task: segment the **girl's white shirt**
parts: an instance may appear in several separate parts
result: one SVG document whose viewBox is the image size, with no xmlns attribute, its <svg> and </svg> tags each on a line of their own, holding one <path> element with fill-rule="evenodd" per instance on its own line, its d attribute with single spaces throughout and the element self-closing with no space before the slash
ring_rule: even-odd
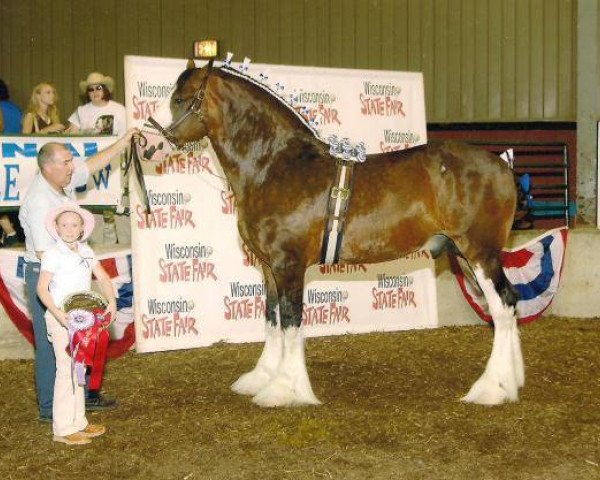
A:
<svg viewBox="0 0 600 480">
<path fill-rule="evenodd" d="M 91 289 L 92 271 L 98 262 L 92 249 L 84 242 L 78 242 L 77 247 L 77 252 L 71 250 L 60 238 L 53 247 L 45 251 L 41 260 L 41 271 L 46 271 L 53 274 L 49 286 L 49 291 L 56 306 L 61 307 L 64 300 L 67 295 L 77 292 Z"/>
</svg>

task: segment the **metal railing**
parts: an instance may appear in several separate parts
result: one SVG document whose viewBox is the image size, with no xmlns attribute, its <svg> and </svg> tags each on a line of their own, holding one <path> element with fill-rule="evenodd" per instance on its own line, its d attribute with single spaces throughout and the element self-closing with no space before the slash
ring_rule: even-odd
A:
<svg viewBox="0 0 600 480">
<path fill-rule="evenodd" d="M 499 155 L 507 149 L 512 148 L 514 152 L 514 170 L 517 175 L 529 174 L 530 180 L 530 208 L 533 219 L 554 219 L 562 221 L 566 225 L 571 225 L 571 219 L 574 215 L 574 203 L 569 200 L 569 177 L 568 172 L 569 166 L 568 145 L 563 142 L 548 142 L 544 143 L 530 142 L 484 142 L 474 141 L 469 143 L 479 146 L 495 154 Z"/>
</svg>

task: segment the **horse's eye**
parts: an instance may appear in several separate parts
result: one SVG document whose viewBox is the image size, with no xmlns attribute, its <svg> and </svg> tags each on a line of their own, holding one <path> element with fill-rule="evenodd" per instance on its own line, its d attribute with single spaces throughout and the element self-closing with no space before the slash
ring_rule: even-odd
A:
<svg viewBox="0 0 600 480">
<path fill-rule="evenodd" d="M 174 101 L 176 104 L 180 104 L 184 102 L 184 99 L 180 97 L 178 97 L 174 99 Z"/>
</svg>

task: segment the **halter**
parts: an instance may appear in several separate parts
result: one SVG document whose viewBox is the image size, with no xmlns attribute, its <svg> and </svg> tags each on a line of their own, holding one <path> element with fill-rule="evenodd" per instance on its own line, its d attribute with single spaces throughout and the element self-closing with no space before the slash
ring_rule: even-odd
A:
<svg viewBox="0 0 600 480">
<path fill-rule="evenodd" d="M 192 102 L 186 111 L 183 116 L 166 128 L 161 125 L 152 117 L 148 117 L 148 122 L 162 134 L 173 147 L 178 147 L 179 143 L 172 132 L 176 128 L 191 115 L 196 115 L 200 121 L 203 119 L 203 115 L 201 111 L 208 79 L 213 67 L 213 59 L 210 59 L 207 65 L 207 73 L 203 79 L 199 88 L 195 93 Z"/>
</svg>

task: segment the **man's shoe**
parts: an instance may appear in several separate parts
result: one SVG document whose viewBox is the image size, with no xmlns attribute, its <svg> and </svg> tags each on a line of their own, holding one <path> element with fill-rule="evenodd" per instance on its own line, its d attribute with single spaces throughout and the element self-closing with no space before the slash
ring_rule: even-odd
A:
<svg viewBox="0 0 600 480">
<path fill-rule="evenodd" d="M 51 416 L 40 415 L 39 419 L 39 422 L 44 423 L 52 423 L 53 420 Z"/>
<path fill-rule="evenodd" d="M 106 427 L 102 425 L 96 424 L 88 424 L 86 428 L 78 433 L 79 433 L 88 438 L 92 438 L 101 436 L 102 435 L 106 432 Z"/>
<path fill-rule="evenodd" d="M 11 235 L 6 235 L 4 236 L 3 245 L 5 247 L 11 247 L 17 244 L 18 242 L 18 238 L 16 233 L 15 233 Z"/>
<path fill-rule="evenodd" d="M 64 443 L 68 445 L 81 445 L 91 443 L 91 440 L 80 432 L 77 432 L 72 434 L 64 436 L 54 436 L 53 439 L 55 442 Z"/>
<path fill-rule="evenodd" d="M 90 398 L 86 398 L 85 404 L 85 408 L 87 412 L 99 411 L 103 411 L 115 409 L 117 405 L 116 399 L 102 395 L 98 395 L 97 397 Z"/>
</svg>

